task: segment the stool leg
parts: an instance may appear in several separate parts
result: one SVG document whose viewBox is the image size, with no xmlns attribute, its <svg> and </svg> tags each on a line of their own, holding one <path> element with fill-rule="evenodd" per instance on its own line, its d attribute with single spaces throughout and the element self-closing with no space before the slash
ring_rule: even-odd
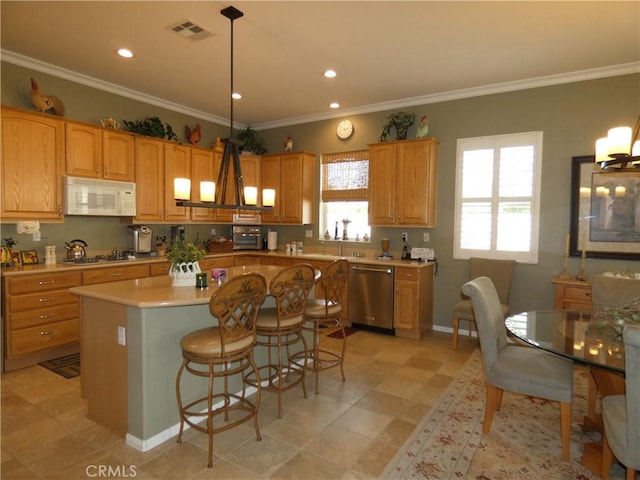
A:
<svg viewBox="0 0 640 480">
<path fill-rule="evenodd" d="M 253 357 L 253 353 L 251 353 L 248 358 L 249 358 L 249 363 L 254 372 L 255 377 L 257 381 L 257 388 L 255 405 L 254 420 L 254 426 L 256 433 L 257 437 L 257 441 L 261 441 L 261 436 L 259 428 L 258 419 L 259 408 L 261 399 L 261 392 L 262 388 L 260 378 L 259 371 Z"/>
<path fill-rule="evenodd" d="M 458 343 L 458 338 L 459 324 L 460 320 L 459 317 L 453 317 L 453 338 L 452 349 L 456 351 Z"/>
<path fill-rule="evenodd" d="M 344 327 L 340 317 L 339 321 L 339 325 L 341 329 L 342 335 L 342 346 L 341 357 L 340 366 L 342 378 L 343 383 L 346 379 L 344 372 L 344 361 L 346 349 L 346 333 L 344 329 Z"/>
<path fill-rule="evenodd" d="M 177 374 L 176 381 L 176 393 L 178 409 L 180 417 L 180 426 L 179 433 L 177 437 L 177 443 L 181 443 L 184 427 L 184 418 L 183 407 L 181 399 L 180 388 L 180 383 L 181 377 L 187 362 L 184 358 L 182 363 Z"/>
<path fill-rule="evenodd" d="M 207 415 L 207 430 L 209 443 L 208 444 L 208 467 L 211 468 L 212 466 L 213 452 L 213 372 L 214 368 L 212 363 L 209 363 L 208 393 L 207 406 L 208 410 Z"/>
<path fill-rule="evenodd" d="M 320 356 L 319 338 L 319 322 L 314 320 L 314 359 L 312 363 L 314 370 L 315 394 L 319 394 L 319 374 L 320 361 L 319 354 Z"/>
</svg>

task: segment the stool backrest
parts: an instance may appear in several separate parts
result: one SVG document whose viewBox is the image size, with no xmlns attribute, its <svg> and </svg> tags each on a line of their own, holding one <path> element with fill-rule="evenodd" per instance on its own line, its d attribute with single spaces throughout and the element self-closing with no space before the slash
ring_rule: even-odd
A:
<svg viewBox="0 0 640 480">
<path fill-rule="evenodd" d="M 243 275 L 235 276 L 225 282 L 215 291 L 210 300 L 209 307 L 211 314 L 218 319 L 220 332 L 222 354 L 225 355 L 225 344 L 233 341 L 237 341 L 250 336 L 256 339 L 256 320 L 259 309 L 266 295 L 267 288 L 265 277 L 258 273 L 248 273 Z"/>
<path fill-rule="evenodd" d="M 298 264 L 282 269 L 272 280 L 269 288 L 271 295 L 275 296 L 278 323 L 287 320 L 291 321 L 297 319 L 302 324 L 304 311 L 307 299 L 315 280 L 315 272 L 313 267 L 308 264 Z"/>
<path fill-rule="evenodd" d="M 347 261 L 343 259 L 339 259 L 334 261 L 323 270 L 321 276 L 321 283 L 326 302 L 336 305 L 342 303 L 343 294 L 346 288 L 348 280 L 349 265 Z"/>
<path fill-rule="evenodd" d="M 623 340 L 625 344 L 625 365 L 626 397 L 627 419 L 627 436 L 628 458 L 640 459 L 640 325 L 627 324 L 623 332 Z"/>
</svg>

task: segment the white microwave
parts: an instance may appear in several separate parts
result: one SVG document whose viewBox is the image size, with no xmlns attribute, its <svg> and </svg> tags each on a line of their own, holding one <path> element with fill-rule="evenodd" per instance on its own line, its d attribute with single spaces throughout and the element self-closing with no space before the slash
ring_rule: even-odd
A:
<svg viewBox="0 0 640 480">
<path fill-rule="evenodd" d="M 64 205 L 63 214 L 68 215 L 111 216 L 136 216 L 136 185 L 132 182 L 113 181 L 65 176 L 64 181 Z"/>
</svg>

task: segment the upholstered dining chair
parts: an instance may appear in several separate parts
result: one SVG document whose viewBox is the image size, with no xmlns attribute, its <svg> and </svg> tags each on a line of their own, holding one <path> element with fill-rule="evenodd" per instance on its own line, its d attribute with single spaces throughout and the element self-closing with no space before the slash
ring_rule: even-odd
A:
<svg viewBox="0 0 640 480">
<path fill-rule="evenodd" d="M 602 479 L 607 480 L 609 477 L 613 455 L 626 467 L 626 480 L 636 479 L 636 471 L 640 469 L 640 325 L 627 324 L 623 331 L 623 339 L 625 346 L 625 395 L 615 395 L 602 397 L 602 414 L 604 427 L 602 465 Z"/>
<path fill-rule="evenodd" d="M 236 276 L 223 283 L 212 295 L 209 302 L 210 314 L 218 320 L 217 326 L 200 329 L 186 335 L 180 341 L 183 359 L 176 378 L 176 393 L 180 419 L 180 426 L 177 442 L 181 444 L 185 422 L 196 430 L 209 434 L 208 467 L 212 466 L 214 434 L 234 427 L 253 418 L 257 440 L 261 440 L 258 422 L 258 414 L 261 392 L 260 382 L 257 382 L 255 401 L 250 401 L 243 374 L 249 369 L 259 378 L 258 370 L 253 357 L 254 347 L 256 340 L 256 319 L 267 290 L 265 278 L 259 273 L 248 273 L 243 275 Z M 185 371 L 190 374 L 208 379 L 208 386 L 204 395 L 183 405 L 181 386 L 181 379 Z M 229 378 L 236 374 L 241 381 L 238 394 L 231 390 Z M 214 418 L 222 414 L 225 419 L 218 425 L 214 425 Z M 214 389 L 218 377 L 222 377 L 221 388 Z M 198 395 L 189 392 L 188 396 L 192 397 Z M 231 418 L 229 412 L 236 412 Z"/>
<path fill-rule="evenodd" d="M 590 276 L 590 280 L 592 293 L 592 304 L 593 311 L 602 311 L 608 308 L 630 304 L 634 298 L 640 297 L 640 279 L 635 279 L 623 277 L 617 277 L 601 274 Z"/>
<path fill-rule="evenodd" d="M 332 262 L 321 271 L 320 281 L 323 298 L 309 299 L 305 307 L 305 329 L 313 331 L 313 346 L 309 350 L 308 356 L 305 360 L 306 368 L 314 372 L 314 378 L 315 394 L 319 393 L 319 372 L 339 365 L 341 372 L 342 380 L 345 381 L 344 369 L 343 365 L 346 349 L 346 337 L 342 320 L 342 298 L 348 282 L 348 274 L 349 270 L 348 263 L 345 259 L 339 259 Z M 338 327 L 342 333 L 342 340 L 341 353 L 337 353 L 321 347 L 320 338 L 320 332 L 325 329 Z"/>
<path fill-rule="evenodd" d="M 508 316 L 510 312 L 509 301 L 513 272 L 517 263 L 513 260 L 503 260 L 479 258 L 469 258 L 469 281 L 481 276 L 488 276 L 492 281 L 498 294 L 504 318 Z M 453 311 L 453 332 L 452 349 L 457 350 L 460 321 L 463 320 L 468 322 L 468 329 L 469 335 L 471 335 L 472 325 L 475 324 L 475 318 L 472 303 L 469 299 L 464 299 L 455 305 Z"/>
<path fill-rule="evenodd" d="M 499 410 L 504 390 L 520 394 L 527 395 L 560 402 L 562 450 L 562 459 L 569 462 L 570 452 L 571 410 L 573 391 L 573 366 L 571 361 L 536 348 L 523 348 L 517 345 L 508 343 L 502 307 L 496 290 L 490 278 L 486 277 L 479 277 L 463 285 L 462 292 L 471 298 L 476 319 L 483 361 L 483 365 L 486 388 L 486 402 L 483 429 L 484 434 L 489 434 L 495 410 Z"/>
<path fill-rule="evenodd" d="M 260 377 L 256 378 L 251 371 L 245 379 L 250 383 L 262 382 L 263 391 L 276 392 L 278 397 L 278 418 L 282 418 L 282 402 L 283 392 L 301 384 L 304 398 L 307 398 L 304 364 L 297 363 L 291 356 L 290 347 L 300 342 L 305 359 L 308 354 L 307 344 L 303 334 L 304 312 L 308 297 L 315 280 L 315 271 L 310 264 L 297 264 L 283 269 L 270 281 L 269 292 L 275 299 L 276 306 L 272 308 L 261 308 L 256 323 L 257 345 L 267 348 L 267 360 L 265 365 L 259 366 Z"/>
</svg>

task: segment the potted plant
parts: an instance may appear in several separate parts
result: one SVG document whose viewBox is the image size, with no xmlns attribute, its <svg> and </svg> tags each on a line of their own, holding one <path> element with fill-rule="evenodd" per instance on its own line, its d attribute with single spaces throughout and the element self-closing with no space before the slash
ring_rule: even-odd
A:
<svg viewBox="0 0 640 480">
<path fill-rule="evenodd" d="M 407 138 L 408 128 L 414 124 L 415 120 L 415 113 L 406 113 L 401 111 L 396 113 L 392 114 L 387 117 L 388 123 L 384 125 L 379 141 L 383 142 L 387 141 L 387 136 L 391 133 L 391 129 L 394 128 L 396 132 L 396 140 L 404 140 Z"/>
<path fill-rule="evenodd" d="M 147 136 L 159 138 L 164 138 L 177 141 L 177 136 L 169 124 L 165 124 L 156 116 L 152 117 L 147 117 L 143 120 L 131 121 L 123 120 L 124 130 Z"/>
<path fill-rule="evenodd" d="M 205 251 L 198 246 L 197 236 L 194 242 L 177 237 L 173 238 L 171 249 L 167 253 L 167 258 L 172 264 L 168 274 L 172 279 L 172 286 L 188 286 L 195 287 L 195 282 L 196 274 L 202 272 L 198 262 L 205 257 Z"/>
<path fill-rule="evenodd" d="M 261 155 L 267 152 L 267 149 L 265 145 L 265 141 L 259 137 L 258 132 L 249 126 L 245 127 L 247 128 L 238 133 L 237 138 L 240 142 L 240 146 L 243 152 Z"/>
</svg>

